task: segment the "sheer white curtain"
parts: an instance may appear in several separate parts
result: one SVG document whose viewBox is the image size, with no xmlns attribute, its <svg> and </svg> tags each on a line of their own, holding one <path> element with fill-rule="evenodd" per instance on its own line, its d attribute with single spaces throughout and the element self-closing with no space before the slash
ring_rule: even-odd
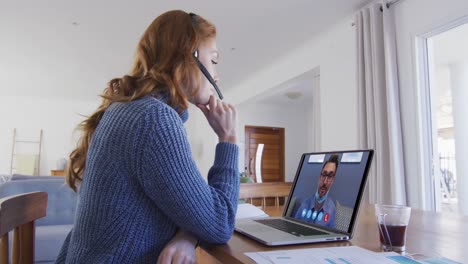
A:
<svg viewBox="0 0 468 264">
<path fill-rule="evenodd" d="M 355 22 L 357 29 L 358 78 L 359 136 L 360 147 L 375 149 L 374 160 L 368 182 L 369 203 L 407 204 L 406 197 L 405 178 L 401 125 L 400 119 L 401 115 L 399 97 L 399 90 L 397 70 L 395 34 L 393 14 L 391 8 L 387 8 L 384 2 L 377 2 L 369 5 L 358 12 L 355 17 Z"/>
</svg>

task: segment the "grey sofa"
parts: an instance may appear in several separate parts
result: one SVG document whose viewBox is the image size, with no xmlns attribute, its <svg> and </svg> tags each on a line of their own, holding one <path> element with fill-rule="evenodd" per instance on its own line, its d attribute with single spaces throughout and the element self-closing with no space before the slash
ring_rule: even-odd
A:
<svg viewBox="0 0 468 264">
<path fill-rule="evenodd" d="M 65 184 L 64 177 L 51 177 L 47 176 L 47 178 L 35 179 L 31 177 L 24 179 L 15 179 L 0 185 L 0 198 L 12 195 L 36 191 L 44 191 L 48 193 L 47 216 L 36 221 L 35 263 L 52 263 L 54 262 L 63 243 L 67 235 L 73 226 L 77 198 L 75 193 Z"/>
<path fill-rule="evenodd" d="M 40 180 L 44 179 L 48 180 L 59 179 L 65 180 L 63 176 L 37 176 L 18 174 L 13 174 L 11 177 L 10 181 L 19 180 Z"/>
</svg>

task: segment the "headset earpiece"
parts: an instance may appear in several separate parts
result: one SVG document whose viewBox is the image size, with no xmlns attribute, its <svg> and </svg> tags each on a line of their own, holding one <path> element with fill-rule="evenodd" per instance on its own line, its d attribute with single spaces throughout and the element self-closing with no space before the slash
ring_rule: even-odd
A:
<svg viewBox="0 0 468 264">
<path fill-rule="evenodd" d="M 199 53 L 197 48 L 193 53 L 193 55 L 197 64 L 199 68 L 210 83 L 211 83 L 218 95 L 221 100 L 223 99 L 223 96 L 221 92 L 216 83 L 208 71 L 199 60 Z M 196 18 L 196 14 L 192 13 L 189 13 L 190 16 L 192 21 L 192 25 L 195 26 L 197 23 Z"/>
</svg>

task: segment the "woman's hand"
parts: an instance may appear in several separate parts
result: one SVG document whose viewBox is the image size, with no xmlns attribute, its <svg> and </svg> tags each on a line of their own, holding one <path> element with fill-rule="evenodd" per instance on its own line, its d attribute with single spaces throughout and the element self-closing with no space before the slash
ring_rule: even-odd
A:
<svg viewBox="0 0 468 264">
<path fill-rule="evenodd" d="M 236 135 L 236 130 L 237 116 L 236 109 L 232 105 L 225 103 L 211 95 L 209 100 L 208 107 L 204 105 L 196 105 L 204 114 L 213 130 L 218 136 L 220 142 L 226 142 L 235 143 L 237 142 Z"/>
<path fill-rule="evenodd" d="M 179 230 L 176 234 L 166 246 L 158 257 L 157 264 L 196 264 L 196 253 L 195 251 L 197 243 L 197 239 L 188 233 L 183 231 Z"/>
</svg>

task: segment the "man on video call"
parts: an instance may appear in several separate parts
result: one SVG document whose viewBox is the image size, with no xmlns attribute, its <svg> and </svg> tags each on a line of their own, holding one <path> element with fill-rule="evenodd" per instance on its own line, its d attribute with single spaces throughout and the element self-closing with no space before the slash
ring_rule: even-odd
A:
<svg viewBox="0 0 468 264">
<path fill-rule="evenodd" d="M 335 227 L 336 210 L 335 205 L 332 200 L 328 195 L 330 189 L 334 182 L 338 165 L 338 155 L 333 153 L 324 164 L 319 177 L 318 178 L 318 185 L 316 193 L 302 202 L 294 217 L 301 220 L 322 225 L 326 227 Z"/>
</svg>

